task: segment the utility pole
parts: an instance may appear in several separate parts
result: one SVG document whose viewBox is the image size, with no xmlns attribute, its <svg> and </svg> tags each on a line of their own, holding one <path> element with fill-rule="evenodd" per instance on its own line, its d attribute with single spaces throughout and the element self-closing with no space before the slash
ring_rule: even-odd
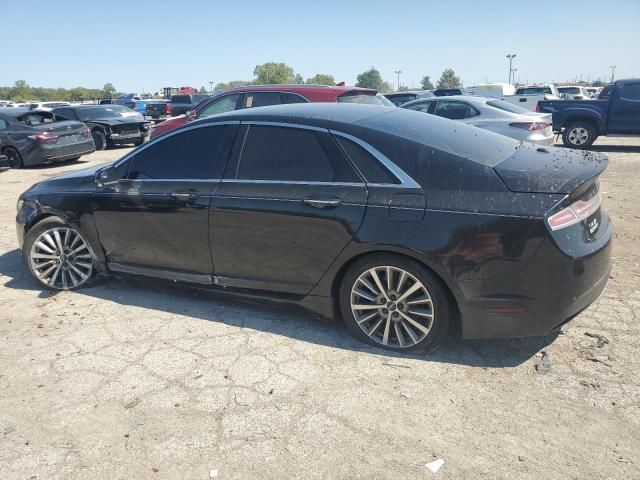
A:
<svg viewBox="0 0 640 480">
<path fill-rule="evenodd" d="M 400 85 L 400 74 L 403 72 L 400 70 L 398 70 L 394 72 L 397 76 L 397 87 L 396 91 L 399 91 Z"/>
<path fill-rule="evenodd" d="M 611 67 L 610 65 L 611 71 L 611 83 L 613 83 L 615 78 L 614 74 L 616 66 L 617 65 L 612 65 Z"/>
<path fill-rule="evenodd" d="M 512 70 L 512 64 L 513 60 L 516 56 L 516 54 L 508 54 L 507 53 L 506 58 L 509 59 L 509 74 L 508 83 L 511 84 Z"/>
</svg>

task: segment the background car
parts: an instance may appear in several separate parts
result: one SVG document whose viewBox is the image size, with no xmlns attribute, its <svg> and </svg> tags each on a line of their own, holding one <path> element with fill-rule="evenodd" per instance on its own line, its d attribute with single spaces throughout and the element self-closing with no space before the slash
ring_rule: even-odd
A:
<svg viewBox="0 0 640 480">
<path fill-rule="evenodd" d="M 532 112 L 501 100 L 483 97 L 465 96 L 452 96 L 452 97 L 418 100 L 402 105 L 401 108 L 432 114 L 453 120 L 457 120 L 474 126 L 520 140 L 545 145 L 553 145 L 554 137 L 552 129 L 552 115 Z"/>
<path fill-rule="evenodd" d="M 186 113 L 192 110 L 196 105 L 210 97 L 210 95 L 204 94 L 178 94 L 176 95 L 172 95 L 169 105 L 170 116 L 175 116 Z"/>
<path fill-rule="evenodd" d="M 446 96 L 463 95 L 467 95 L 467 93 L 465 89 L 460 87 L 461 88 L 438 88 L 432 91 L 435 97 L 436 96 Z"/>
<path fill-rule="evenodd" d="M 10 167 L 17 168 L 77 159 L 96 150 L 88 128 L 83 123 L 76 121 L 59 121 L 51 112 L 41 111 L 33 111 L 26 108 L 0 108 L 0 154 L 7 155 Z"/>
<path fill-rule="evenodd" d="M 54 108 L 64 106 L 69 106 L 70 104 L 69 102 L 55 101 L 49 101 L 45 102 L 31 102 L 28 104 L 28 108 L 38 110 L 50 111 Z"/>
<path fill-rule="evenodd" d="M 147 120 L 158 123 L 170 118 L 170 109 L 168 100 L 160 99 L 147 99 L 143 100 L 135 101 L 134 111 L 140 114 Z"/>
<path fill-rule="evenodd" d="M 410 91 L 397 92 L 384 95 L 387 99 L 391 101 L 394 105 L 399 106 L 405 103 L 415 100 L 419 98 L 429 98 L 435 96 L 432 91 L 428 90 L 414 90 Z"/>
<path fill-rule="evenodd" d="M 297 104 L 237 111 L 206 118 L 136 149 L 112 165 L 71 173 L 38 183 L 20 196 L 16 230 L 28 272 L 41 287 L 64 291 L 86 285 L 95 271 L 153 277 L 216 291 L 295 302 L 331 318 L 341 317 L 354 336 L 370 344 L 397 351 L 428 351 L 439 345 L 459 319 L 463 338 L 488 338 L 545 334 L 572 318 L 600 295 L 609 279 L 612 229 L 608 216 L 601 207 L 598 178 L 607 165 L 606 156 L 552 148 L 544 149 L 472 127 L 404 109 L 365 105 Z"/>
<path fill-rule="evenodd" d="M 52 111 L 59 118 L 84 122 L 89 128 L 97 150 L 102 150 L 110 146 L 130 144 L 139 145 L 144 142 L 148 134 L 150 124 L 143 119 L 141 115 L 136 112 L 136 117 L 126 116 L 122 114 L 123 109 L 129 110 L 120 105 L 77 105 L 57 108 Z"/>
<path fill-rule="evenodd" d="M 578 100 L 583 100 L 590 99 L 591 95 L 586 87 L 580 86 L 560 86 L 556 88 L 560 94 L 561 98 L 571 99 Z"/>
<path fill-rule="evenodd" d="M 229 111 L 255 107 L 285 104 L 314 102 L 349 103 L 360 103 L 389 106 L 386 99 L 375 90 L 341 85 L 334 86 L 314 85 L 255 85 L 231 89 L 217 96 L 209 97 L 193 108 L 189 115 L 172 118 L 156 125 L 150 134 L 152 139 L 194 120 Z"/>
</svg>

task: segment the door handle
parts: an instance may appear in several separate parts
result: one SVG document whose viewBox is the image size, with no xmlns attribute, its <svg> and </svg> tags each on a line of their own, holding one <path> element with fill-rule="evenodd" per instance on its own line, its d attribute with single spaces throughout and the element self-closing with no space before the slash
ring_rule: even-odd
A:
<svg viewBox="0 0 640 480">
<path fill-rule="evenodd" d="M 318 199 L 310 198 L 308 199 L 304 199 L 304 203 L 315 208 L 334 208 L 338 206 L 342 203 L 340 199 L 336 198 L 328 199 Z"/>
<path fill-rule="evenodd" d="M 182 201 L 186 201 L 195 199 L 198 195 L 192 192 L 174 192 L 169 195 L 173 198 Z"/>
</svg>

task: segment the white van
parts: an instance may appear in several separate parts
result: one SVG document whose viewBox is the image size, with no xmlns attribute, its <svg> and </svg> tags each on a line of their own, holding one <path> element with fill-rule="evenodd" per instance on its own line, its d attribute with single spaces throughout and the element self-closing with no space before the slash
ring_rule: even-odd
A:
<svg viewBox="0 0 640 480">
<path fill-rule="evenodd" d="M 514 95 L 516 89 L 513 85 L 506 83 L 492 83 L 488 84 L 482 84 L 467 88 L 467 91 L 472 95 L 493 98 L 502 99 L 506 96 Z"/>
</svg>

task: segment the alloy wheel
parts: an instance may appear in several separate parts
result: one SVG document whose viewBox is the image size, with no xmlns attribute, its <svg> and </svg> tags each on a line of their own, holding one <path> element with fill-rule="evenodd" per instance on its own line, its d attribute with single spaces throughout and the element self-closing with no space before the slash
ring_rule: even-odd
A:
<svg viewBox="0 0 640 480">
<path fill-rule="evenodd" d="M 431 330 L 435 316 L 434 305 L 429 291 L 419 279 L 405 270 L 392 266 L 377 266 L 367 270 L 355 280 L 350 296 L 350 307 L 357 324 L 367 336 L 377 343 L 385 346 L 399 348 L 409 348 L 425 339 Z"/>
<path fill-rule="evenodd" d="M 87 244 L 78 232 L 68 227 L 54 227 L 42 232 L 35 241 L 32 246 L 29 259 L 31 268 L 37 278 L 44 284 L 51 288 L 65 290 L 79 287 L 92 277 L 93 263 L 91 252 Z"/>
<path fill-rule="evenodd" d="M 22 162 L 19 154 L 15 149 L 11 148 L 7 148 L 4 152 L 8 159 L 9 164 L 11 168 L 19 168 L 22 166 Z"/>
<path fill-rule="evenodd" d="M 585 128 L 581 127 L 576 127 L 571 129 L 568 135 L 569 141 L 574 145 L 583 145 L 587 143 L 589 139 L 589 132 Z"/>
</svg>

